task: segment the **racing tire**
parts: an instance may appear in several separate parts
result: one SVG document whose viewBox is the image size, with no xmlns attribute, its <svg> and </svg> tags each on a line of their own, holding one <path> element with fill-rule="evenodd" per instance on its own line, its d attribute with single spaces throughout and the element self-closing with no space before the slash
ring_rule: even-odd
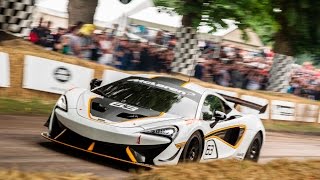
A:
<svg viewBox="0 0 320 180">
<path fill-rule="evenodd" d="M 257 133 L 253 139 L 248 149 L 244 158 L 244 160 L 250 160 L 248 161 L 258 162 L 260 154 L 260 152 L 262 144 L 262 138 L 260 133 Z"/>
<path fill-rule="evenodd" d="M 198 132 L 193 133 L 186 144 L 180 158 L 179 162 L 199 162 L 200 159 L 202 154 L 203 148 L 203 139 L 200 133 L 200 132 L 196 131 Z"/>
</svg>

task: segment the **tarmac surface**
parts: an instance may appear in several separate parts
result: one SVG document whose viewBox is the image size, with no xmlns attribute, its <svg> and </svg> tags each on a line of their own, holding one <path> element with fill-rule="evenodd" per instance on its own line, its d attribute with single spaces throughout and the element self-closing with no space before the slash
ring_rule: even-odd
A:
<svg viewBox="0 0 320 180">
<path fill-rule="evenodd" d="M 0 168 L 8 168 L 26 171 L 38 171 L 86 173 L 91 173 L 103 177 L 110 177 L 118 179 L 123 179 L 130 175 L 129 171 L 137 170 L 137 167 L 112 160 L 91 155 L 52 143 L 42 137 L 40 133 L 48 130 L 43 125 L 48 117 L 40 117 L 0 115 Z M 284 158 L 299 160 L 312 159 L 320 159 L 320 136 L 315 136 L 301 135 L 281 133 L 267 132 L 266 142 L 263 147 L 260 158 L 260 163 L 265 163 L 273 159 Z"/>
</svg>

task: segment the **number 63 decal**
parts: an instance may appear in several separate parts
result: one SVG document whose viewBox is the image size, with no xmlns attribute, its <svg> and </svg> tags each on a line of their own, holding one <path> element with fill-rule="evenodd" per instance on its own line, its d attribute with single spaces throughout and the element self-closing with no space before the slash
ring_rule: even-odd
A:
<svg viewBox="0 0 320 180">
<path fill-rule="evenodd" d="M 210 140 L 208 141 L 207 141 L 204 154 L 204 159 L 214 159 L 218 158 L 218 153 L 215 141 L 214 140 Z"/>
</svg>

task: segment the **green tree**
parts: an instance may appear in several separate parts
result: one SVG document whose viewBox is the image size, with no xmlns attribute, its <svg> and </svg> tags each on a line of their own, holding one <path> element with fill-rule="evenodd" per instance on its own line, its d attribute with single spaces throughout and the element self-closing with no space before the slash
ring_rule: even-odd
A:
<svg viewBox="0 0 320 180">
<path fill-rule="evenodd" d="M 308 0 L 271 0 L 271 4 L 273 8 L 277 8 L 282 11 L 274 15 L 276 20 L 280 26 L 279 31 L 275 34 L 274 39 L 275 42 L 274 47 L 275 50 L 280 53 L 290 55 L 295 55 L 307 53 L 316 54 L 320 54 L 319 50 L 320 46 L 320 23 L 317 18 L 319 17 L 320 13 L 320 1 Z"/>
<path fill-rule="evenodd" d="M 162 0 L 154 0 L 156 6 L 163 6 L 173 8 L 174 11 L 183 16 L 182 21 L 182 26 L 193 27 L 197 28 L 200 24 L 203 25 L 207 25 L 212 27 L 212 31 L 216 31 L 220 26 L 225 27 L 228 25 L 221 19 L 231 19 L 240 22 L 236 25 L 242 30 L 250 27 L 254 29 L 262 24 L 267 25 L 264 27 L 268 27 L 270 31 L 274 31 L 276 28 L 276 24 L 273 17 L 269 12 L 272 11 L 272 7 L 270 5 L 270 0 L 240 0 L 236 1 L 232 0 L 174 0 L 170 1 Z M 267 30 L 260 28 L 262 32 Z"/>
<path fill-rule="evenodd" d="M 172 7 L 178 13 L 183 16 L 184 21 L 182 22 L 184 26 L 190 26 L 197 27 L 200 22 L 213 27 L 215 31 L 217 26 L 225 26 L 224 22 L 220 19 L 233 19 L 240 22 L 239 27 L 242 30 L 248 27 L 250 27 L 255 30 L 266 44 L 274 44 L 274 48 L 275 52 L 288 55 L 311 54 L 320 55 L 319 49 L 320 41 L 320 23 L 317 19 L 320 15 L 320 1 L 308 0 L 240 0 L 236 1 L 230 0 L 174 0 L 170 1 L 160 0 L 154 0 L 157 6 L 161 6 Z M 203 18 L 203 16 L 210 16 L 207 18 Z"/>
</svg>

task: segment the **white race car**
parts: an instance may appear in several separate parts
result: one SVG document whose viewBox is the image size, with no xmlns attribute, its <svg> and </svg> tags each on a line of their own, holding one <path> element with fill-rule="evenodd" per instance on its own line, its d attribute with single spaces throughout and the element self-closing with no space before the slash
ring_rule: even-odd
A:
<svg viewBox="0 0 320 180">
<path fill-rule="evenodd" d="M 153 77 L 131 76 L 102 86 L 100 80 L 92 80 L 91 90 L 77 88 L 67 91 L 57 102 L 46 124 L 48 132 L 42 133 L 42 136 L 54 142 L 87 152 L 106 157 L 144 166 L 155 165 L 172 165 L 180 162 L 193 161 L 205 162 L 214 159 L 229 158 L 246 159 L 254 161 L 258 160 L 261 148 L 265 139 L 265 129 L 257 115 L 245 115 L 236 110 L 235 106 L 240 105 L 250 107 L 263 113 L 268 105 L 262 106 L 236 98 L 219 94 L 212 89 L 207 88 L 188 82 L 170 77 L 159 76 Z"/>
</svg>

